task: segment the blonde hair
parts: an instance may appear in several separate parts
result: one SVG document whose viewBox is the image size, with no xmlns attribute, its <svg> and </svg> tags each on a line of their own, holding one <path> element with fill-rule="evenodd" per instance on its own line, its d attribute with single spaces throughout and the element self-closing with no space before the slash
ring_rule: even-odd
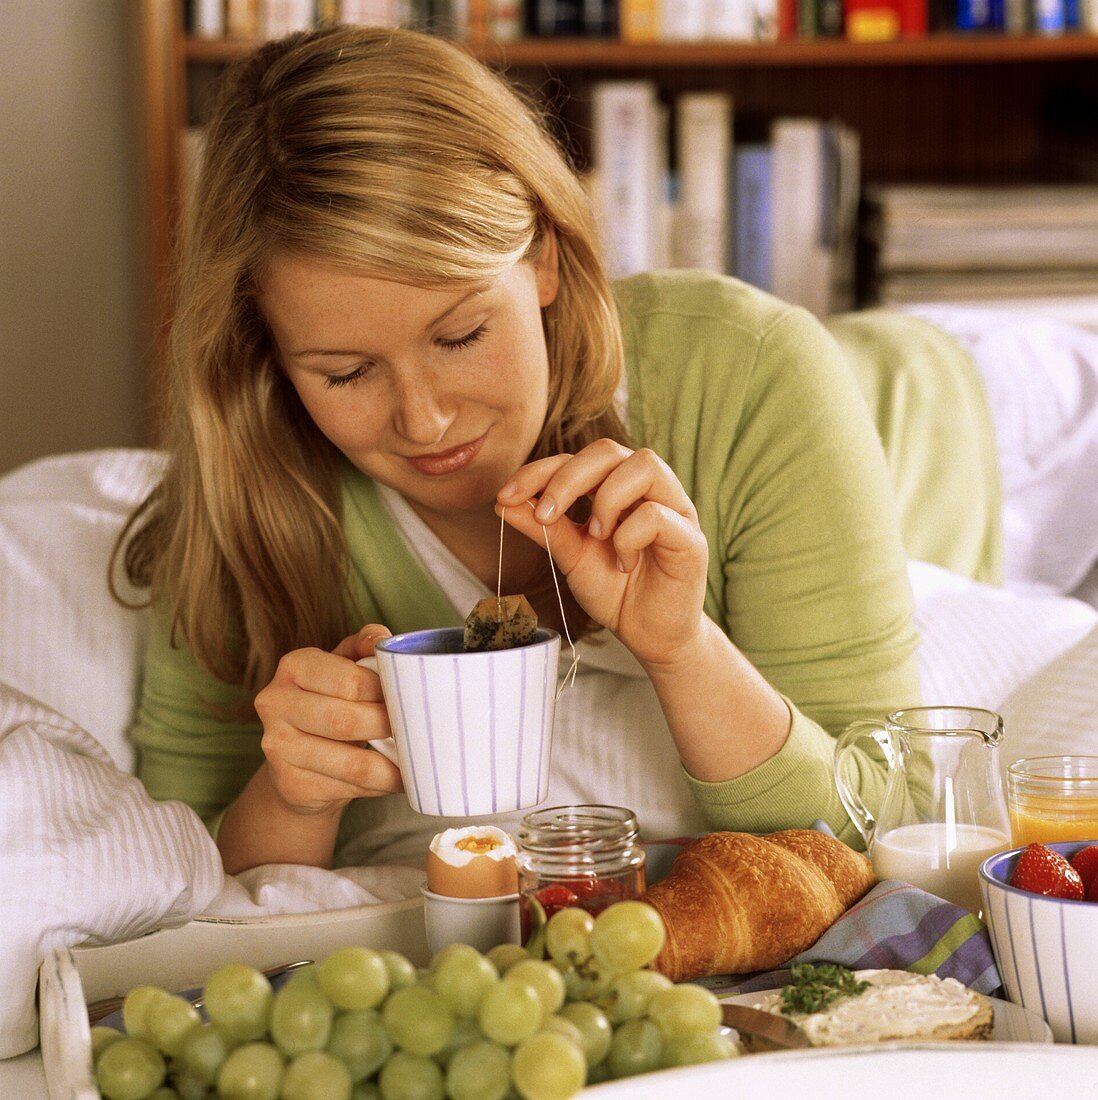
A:
<svg viewBox="0 0 1098 1100">
<path fill-rule="evenodd" d="M 131 519 L 119 542 L 127 575 L 156 601 L 202 665 L 223 681 L 242 685 L 248 702 L 269 679 L 282 653 L 307 645 L 331 648 L 346 632 L 348 554 L 340 523 L 337 452 L 315 427 L 279 368 L 255 295 L 265 265 L 276 252 L 317 258 L 412 285 L 438 287 L 485 279 L 538 252 L 550 226 L 557 240 L 560 283 L 556 300 L 542 312 L 549 359 L 549 405 L 534 456 L 574 451 L 599 437 L 627 438 L 612 403 L 622 369 L 621 332 L 599 254 L 594 216 L 580 182 L 539 116 L 504 80 L 452 45 L 432 36 L 401 30 L 335 26 L 269 43 L 225 72 L 210 122 L 193 223 L 179 274 L 169 346 L 169 464 L 162 483 Z"/>
</svg>

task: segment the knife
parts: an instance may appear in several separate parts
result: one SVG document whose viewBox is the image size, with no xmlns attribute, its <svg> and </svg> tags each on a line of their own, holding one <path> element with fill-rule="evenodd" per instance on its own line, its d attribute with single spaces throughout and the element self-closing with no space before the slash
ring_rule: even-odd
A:
<svg viewBox="0 0 1098 1100">
<path fill-rule="evenodd" d="M 738 1033 L 745 1048 L 750 1052 L 806 1048 L 812 1046 L 806 1033 L 793 1022 L 780 1015 L 742 1005 L 725 1003 L 721 1005 L 723 1025 L 734 1028 Z"/>
</svg>

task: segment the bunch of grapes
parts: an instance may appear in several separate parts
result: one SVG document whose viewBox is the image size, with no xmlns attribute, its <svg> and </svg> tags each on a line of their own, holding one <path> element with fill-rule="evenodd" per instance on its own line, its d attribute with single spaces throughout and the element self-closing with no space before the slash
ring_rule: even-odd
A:
<svg viewBox="0 0 1098 1100">
<path fill-rule="evenodd" d="M 555 912 L 524 947 L 501 944 L 484 955 L 463 943 L 443 948 L 422 971 L 399 953 L 352 946 L 337 949 L 318 964 L 297 969 L 276 992 L 260 971 L 239 963 L 218 968 L 204 987 L 205 1022 L 190 1002 L 151 985 L 130 991 L 123 1006 L 124 1033 L 104 1026 L 91 1029 L 97 1082 L 107 1100 L 418 1100 L 498 1100 L 517 1095 L 528 1100 L 566 1100 L 588 1083 L 732 1056 L 736 1049 L 720 1030 L 720 1008 L 714 995 L 697 984 L 676 985 L 649 967 L 664 943 L 664 927 L 657 911 L 642 902 L 624 900 L 593 917 L 578 907 Z"/>
</svg>

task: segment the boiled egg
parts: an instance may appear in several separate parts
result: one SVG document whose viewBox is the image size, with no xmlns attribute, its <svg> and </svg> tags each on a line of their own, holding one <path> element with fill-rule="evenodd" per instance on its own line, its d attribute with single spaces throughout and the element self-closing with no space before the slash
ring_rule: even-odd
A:
<svg viewBox="0 0 1098 1100">
<path fill-rule="evenodd" d="M 494 826 L 472 826 L 445 830 L 434 837 L 428 849 L 426 867 L 428 889 L 433 893 L 456 898 L 477 898 L 498 897 L 517 893 L 516 844 L 507 833 Z"/>
</svg>

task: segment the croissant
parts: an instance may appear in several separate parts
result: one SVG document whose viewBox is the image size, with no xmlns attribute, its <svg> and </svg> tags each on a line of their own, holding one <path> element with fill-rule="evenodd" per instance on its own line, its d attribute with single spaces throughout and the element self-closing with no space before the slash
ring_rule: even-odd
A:
<svg viewBox="0 0 1098 1100">
<path fill-rule="evenodd" d="M 648 889 L 645 897 L 662 915 L 668 936 L 654 967 L 676 982 L 717 974 L 740 974 L 776 968 L 810 946 L 877 882 L 868 859 L 835 839 L 815 830 L 789 829 L 762 836 L 733 832 L 715 832 L 690 842 L 676 858 L 667 876 Z"/>
</svg>

